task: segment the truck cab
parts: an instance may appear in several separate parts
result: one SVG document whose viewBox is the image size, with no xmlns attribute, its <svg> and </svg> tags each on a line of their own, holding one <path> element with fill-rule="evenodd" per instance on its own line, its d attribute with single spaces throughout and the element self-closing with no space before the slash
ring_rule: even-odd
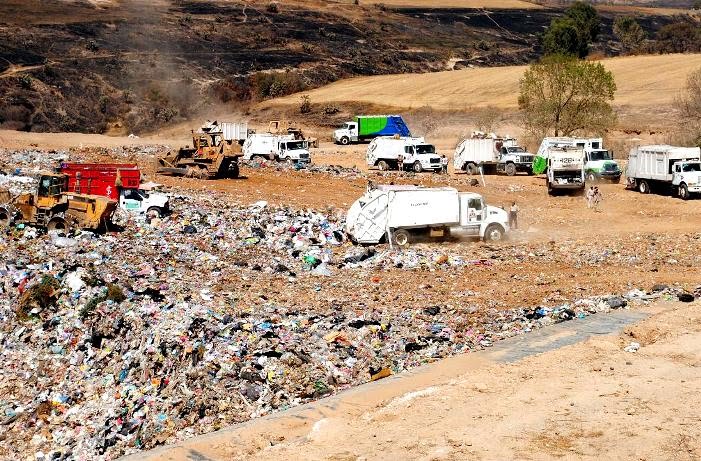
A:
<svg viewBox="0 0 701 461">
<path fill-rule="evenodd" d="M 685 161 L 675 162 L 672 167 L 672 184 L 677 190 L 680 196 L 685 199 L 689 198 L 690 194 L 696 194 L 701 193 L 701 160 L 687 160 Z"/>
<path fill-rule="evenodd" d="M 534 158 L 533 154 L 526 151 L 523 147 L 516 145 L 502 145 L 499 151 L 500 155 L 499 162 L 499 170 L 503 170 L 507 175 L 512 176 L 518 172 L 525 172 L 532 175 L 532 167 Z"/>
<path fill-rule="evenodd" d="M 162 217 L 169 212 L 169 200 L 167 195 L 160 193 L 147 191 L 140 189 L 120 189 L 119 198 L 119 206 L 123 209 L 140 214 L 147 214 Z"/>
<path fill-rule="evenodd" d="M 619 182 L 622 172 L 617 162 L 613 160 L 613 156 L 611 152 L 605 149 L 585 149 L 585 174 L 588 181 L 594 182 L 598 180 L 605 179 L 615 182 Z"/>
<path fill-rule="evenodd" d="M 420 172 L 426 170 L 440 171 L 441 167 L 441 159 L 436 153 L 435 146 L 429 144 L 423 143 L 421 144 L 409 145 L 405 146 L 404 151 L 405 151 L 404 162 L 405 169 L 410 168 L 416 172 Z"/>
<path fill-rule="evenodd" d="M 309 144 L 306 140 L 285 140 L 278 143 L 278 152 L 277 156 L 279 160 L 291 162 L 307 163 L 311 162 L 310 151 L 308 150 Z"/>
<path fill-rule="evenodd" d="M 354 121 L 349 121 L 351 122 L 346 122 L 340 127 L 334 131 L 334 141 L 339 144 L 346 145 L 352 142 L 358 142 L 358 123 Z"/>
</svg>

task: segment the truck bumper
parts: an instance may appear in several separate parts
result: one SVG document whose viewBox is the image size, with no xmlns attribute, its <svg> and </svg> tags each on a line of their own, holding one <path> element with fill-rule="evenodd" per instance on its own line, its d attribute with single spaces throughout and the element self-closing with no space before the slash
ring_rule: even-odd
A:
<svg viewBox="0 0 701 461">
<path fill-rule="evenodd" d="M 521 163 L 517 163 L 515 164 L 516 168 L 516 172 L 531 172 L 532 170 L 532 163 L 526 163 L 528 164 Z"/>
<path fill-rule="evenodd" d="M 701 193 L 701 185 L 697 184 L 698 185 L 687 185 L 687 188 L 690 193 Z"/>
<path fill-rule="evenodd" d="M 620 172 L 602 172 L 597 174 L 597 176 L 601 179 L 617 182 L 619 181 L 622 174 L 622 172 L 618 171 Z"/>
</svg>

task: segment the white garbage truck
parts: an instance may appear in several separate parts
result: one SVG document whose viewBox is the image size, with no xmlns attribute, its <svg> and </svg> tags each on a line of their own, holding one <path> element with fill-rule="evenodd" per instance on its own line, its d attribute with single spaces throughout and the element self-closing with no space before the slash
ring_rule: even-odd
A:
<svg viewBox="0 0 701 461">
<path fill-rule="evenodd" d="M 516 139 L 507 137 L 503 138 L 497 137 L 477 137 L 473 136 L 464 140 L 457 146 L 454 155 L 454 171 L 464 171 L 471 174 L 476 174 L 481 166 L 484 173 L 497 173 L 502 172 L 512 176 L 519 172 L 524 172 L 531 175 L 534 155 L 528 152 L 517 143 Z"/>
<path fill-rule="evenodd" d="M 685 200 L 689 199 L 691 195 L 701 193 L 701 149 L 697 147 L 678 147 L 667 145 L 650 145 L 635 147 L 630 151 L 626 173 L 627 183 L 627 188 L 646 194 L 652 191 L 670 192 Z"/>
<path fill-rule="evenodd" d="M 591 183 L 601 180 L 606 180 L 611 182 L 618 183 L 622 174 L 619 164 L 613 158 L 613 153 L 603 148 L 603 138 L 550 137 L 545 137 L 542 142 L 537 153 L 536 159 L 540 159 L 544 158 L 548 148 L 553 147 L 579 147 L 583 149 L 584 153 L 584 167 L 586 180 Z M 537 175 L 543 172 L 538 170 L 538 160 L 533 169 Z"/>
<path fill-rule="evenodd" d="M 382 185 L 371 188 L 349 208 L 346 220 L 346 232 L 352 241 L 361 244 L 376 244 L 389 241 L 399 246 L 405 246 L 415 240 L 438 239 L 445 239 L 451 236 L 462 236 L 494 241 L 502 240 L 509 231 L 508 215 L 503 209 L 487 205 L 479 194 L 468 192 L 459 192 L 454 188 L 445 187 L 431 188 L 407 185 Z"/>
<path fill-rule="evenodd" d="M 383 171 L 394 169 L 410 170 L 419 173 L 423 171 L 441 172 L 441 157 L 436 154 L 435 146 L 427 143 L 423 137 L 409 137 L 387 136 L 375 138 L 368 147 L 366 157 L 368 166 L 377 167 Z"/>
<path fill-rule="evenodd" d="M 293 135 L 279 135 L 268 133 L 252 133 L 247 139 L 243 145 L 243 160 L 250 160 L 256 157 L 280 161 L 286 161 L 290 163 L 307 163 L 311 162 L 311 157 L 308 141 L 296 139 Z"/>
<path fill-rule="evenodd" d="M 546 176 L 548 195 L 556 195 L 559 191 L 568 192 L 573 192 L 577 194 L 583 193 L 585 188 L 584 151 L 583 147 L 574 147 L 570 146 L 558 147 L 548 147 L 545 153 L 547 158 L 547 172 Z"/>
</svg>

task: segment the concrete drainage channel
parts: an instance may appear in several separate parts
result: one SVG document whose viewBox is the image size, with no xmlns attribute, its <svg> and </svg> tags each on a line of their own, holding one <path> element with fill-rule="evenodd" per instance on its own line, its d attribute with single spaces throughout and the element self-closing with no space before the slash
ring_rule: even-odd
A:
<svg viewBox="0 0 701 461">
<path fill-rule="evenodd" d="M 151 460 L 185 461 L 190 460 L 210 461 L 231 459 L 231 453 L 228 448 L 242 441 L 253 440 L 263 434 L 270 438 L 278 434 L 288 440 L 307 436 L 319 421 L 325 418 L 362 413 L 394 398 L 454 379 L 470 371 L 496 363 L 513 363 L 530 356 L 547 352 L 584 341 L 591 337 L 618 333 L 626 326 L 650 317 L 650 312 L 625 310 L 621 309 L 544 327 L 524 335 L 503 339 L 487 350 L 445 358 L 437 362 L 377 381 L 364 384 L 323 399 L 260 418 L 255 419 L 212 433 L 193 438 L 176 445 L 164 447 L 123 457 L 122 461 Z"/>
</svg>

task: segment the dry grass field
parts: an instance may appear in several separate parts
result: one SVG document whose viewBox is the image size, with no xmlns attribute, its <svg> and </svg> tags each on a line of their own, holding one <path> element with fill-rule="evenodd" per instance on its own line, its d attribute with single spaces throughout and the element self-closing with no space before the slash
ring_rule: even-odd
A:
<svg viewBox="0 0 701 461">
<path fill-rule="evenodd" d="M 342 103 L 350 101 L 394 107 L 398 109 L 413 109 L 429 106 L 436 110 L 464 110 L 491 106 L 509 110 L 517 106 L 518 84 L 526 66 L 513 66 L 508 67 L 476 68 L 432 73 L 391 75 L 356 78 L 340 81 L 306 93 L 313 103 Z M 637 56 L 606 59 L 601 62 L 614 73 L 618 87 L 615 102 L 616 106 L 647 107 L 672 104 L 684 85 L 688 74 L 701 66 L 701 54 Z M 264 107 L 299 104 L 300 93 L 262 103 Z"/>
</svg>

